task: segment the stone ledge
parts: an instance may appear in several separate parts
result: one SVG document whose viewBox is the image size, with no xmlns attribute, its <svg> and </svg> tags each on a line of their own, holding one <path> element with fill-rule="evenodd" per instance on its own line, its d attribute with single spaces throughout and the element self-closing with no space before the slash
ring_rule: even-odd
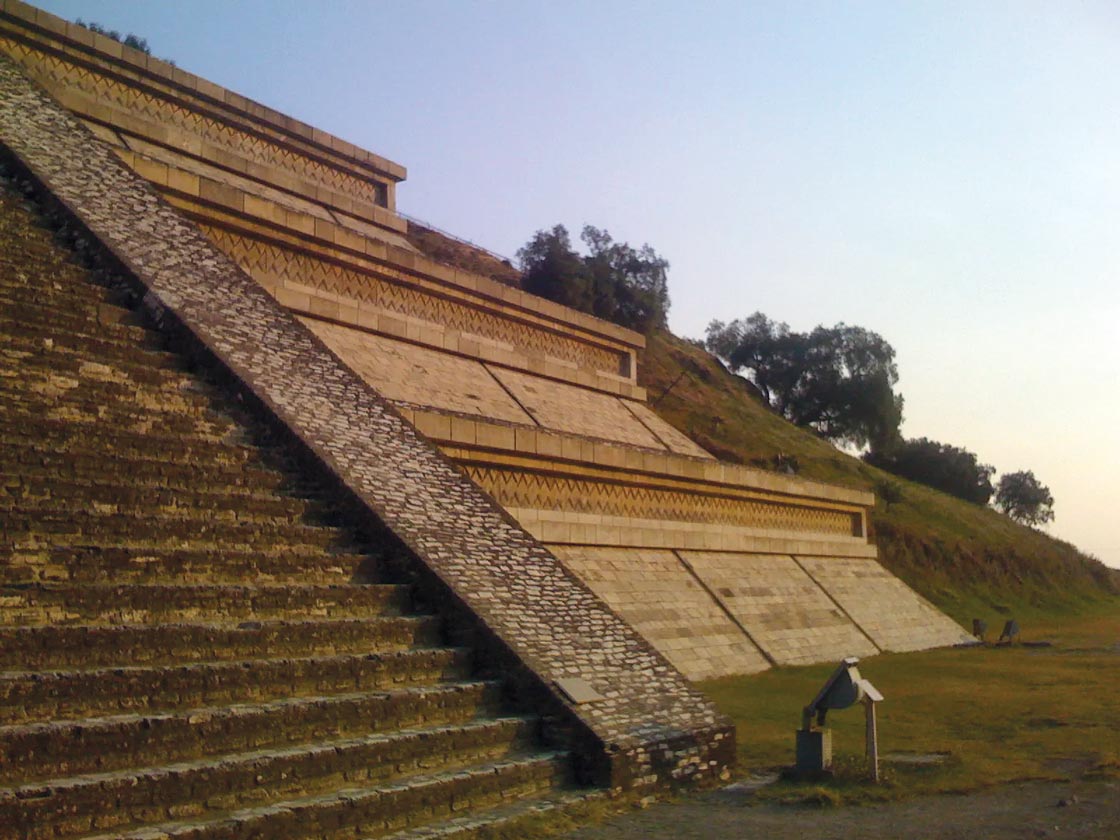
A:
<svg viewBox="0 0 1120 840">
<path fill-rule="evenodd" d="M 382 238 L 359 237 L 350 241 L 348 247 L 287 225 L 287 218 L 282 224 L 194 197 L 183 191 L 169 191 L 166 197 L 170 204 L 200 224 L 217 228 L 300 255 L 304 255 L 394 284 L 414 289 L 420 293 L 450 300 L 465 307 L 491 312 L 528 328 L 559 334 L 578 342 L 617 354 L 620 360 L 629 355 L 629 369 L 634 370 L 634 354 L 644 343 L 644 337 L 631 335 L 628 343 L 620 341 L 595 325 L 596 331 L 581 326 L 580 313 L 527 294 L 518 308 L 487 293 L 488 283 L 505 290 L 509 287 L 427 260 Z M 363 308 L 362 304 L 339 294 L 317 289 L 317 295 L 340 304 Z M 645 389 L 632 383 L 633 376 L 620 376 L 616 380 L 644 400 Z M 609 374 L 595 372 L 595 379 L 615 381 Z M 402 266 L 401 257 L 409 257 L 410 267 Z M 306 294 L 311 287 L 300 286 L 300 293 Z M 358 327 L 369 326 L 358 317 Z"/>
<path fill-rule="evenodd" d="M 872 493 L 704 458 L 631 446 L 611 441 L 540 429 L 522 428 L 483 419 L 471 419 L 476 431 L 474 440 L 486 444 L 464 445 L 464 441 L 448 437 L 442 432 L 446 425 L 443 412 L 414 408 L 409 416 L 419 429 L 436 441 L 456 460 L 494 461 L 495 457 L 511 464 L 535 469 L 570 468 L 576 464 L 616 471 L 676 479 L 694 487 L 709 485 L 708 492 L 718 487 L 753 491 L 789 501 L 810 500 L 859 509 L 873 507 L 876 499 Z"/>
</svg>

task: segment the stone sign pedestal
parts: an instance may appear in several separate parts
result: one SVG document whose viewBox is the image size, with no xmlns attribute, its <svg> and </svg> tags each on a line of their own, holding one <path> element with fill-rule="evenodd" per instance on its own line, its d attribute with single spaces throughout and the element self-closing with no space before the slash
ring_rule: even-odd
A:
<svg viewBox="0 0 1120 840">
<path fill-rule="evenodd" d="M 824 728 L 807 731 L 799 728 L 796 733 L 796 770 L 798 774 L 815 774 L 827 771 L 831 768 L 832 760 L 832 738 L 831 729 Z"/>
</svg>

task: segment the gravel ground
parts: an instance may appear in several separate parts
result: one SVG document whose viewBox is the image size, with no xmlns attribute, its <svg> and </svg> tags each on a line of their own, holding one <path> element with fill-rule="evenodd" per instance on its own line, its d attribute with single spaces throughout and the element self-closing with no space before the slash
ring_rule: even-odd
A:
<svg viewBox="0 0 1120 840">
<path fill-rule="evenodd" d="M 753 804 L 750 791 L 739 786 L 692 796 L 673 803 L 655 805 L 570 834 L 568 840 L 689 840 L 693 838 L 764 838 L 768 840 L 835 840 L 839 838 L 906 838 L 910 840 L 1017 840 L 1024 838 L 1120 838 L 1120 784 L 1114 781 L 1100 782 L 1034 782 L 1015 784 L 966 795 L 930 797 L 865 807 L 819 808 Z"/>
</svg>

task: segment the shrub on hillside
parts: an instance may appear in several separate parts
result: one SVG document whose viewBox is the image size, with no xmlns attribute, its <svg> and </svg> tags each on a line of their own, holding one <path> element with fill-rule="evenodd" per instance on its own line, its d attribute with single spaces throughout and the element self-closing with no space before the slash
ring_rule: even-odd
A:
<svg viewBox="0 0 1120 840">
<path fill-rule="evenodd" d="M 975 504 L 986 505 L 994 492 L 991 479 L 995 471 L 992 466 L 979 463 L 977 455 L 962 448 L 924 438 L 903 440 L 887 451 L 871 451 L 864 456 L 864 461 L 894 474 L 929 486 Z"/>
</svg>

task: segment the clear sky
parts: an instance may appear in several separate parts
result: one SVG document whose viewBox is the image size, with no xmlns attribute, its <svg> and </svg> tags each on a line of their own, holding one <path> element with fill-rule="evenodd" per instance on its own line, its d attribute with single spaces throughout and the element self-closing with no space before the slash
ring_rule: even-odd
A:
<svg viewBox="0 0 1120 840">
<path fill-rule="evenodd" d="M 1057 519 L 1049 531 L 1120 567 L 1120 396 L 1120 285 L 1120 6 L 1112 2 L 674 2 L 306 2 L 38 0 L 47 10 L 145 36 L 159 57 L 402 163 L 411 173 L 398 192 L 399 209 L 510 256 L 538 229 L 564 222 L 574 233 L 590 222 L 635 245 L 648 242 L 671 262 L 672 329 L 698 338 L 711 318 L 731 319 L 759 310 L 800 330 L 843 321 L 879 331 L 897 349 L 907 437 L 926 436 L 970 449 L 1001 472 L 1029 468 L 1054 491 Z"/>
</svg>

